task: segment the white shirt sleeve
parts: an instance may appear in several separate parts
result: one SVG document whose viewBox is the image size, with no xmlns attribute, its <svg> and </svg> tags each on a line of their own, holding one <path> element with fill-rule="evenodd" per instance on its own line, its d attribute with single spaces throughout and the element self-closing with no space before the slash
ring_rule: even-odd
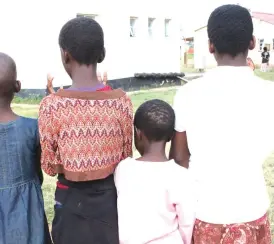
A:
<svg viewBox="0 0 274 244">
<path fill-rule="evenodd" d="M 178 132 L 185 132 L 186 130 L 186 117 L 187 119 L 186 112 L 186 108 L 188 104 L 186 102 L 186 91 L 187 85 L 185 85 L 179 89 L 174 97 L 173 108 L 175 112 L 175 130 Z"/>
</svg>

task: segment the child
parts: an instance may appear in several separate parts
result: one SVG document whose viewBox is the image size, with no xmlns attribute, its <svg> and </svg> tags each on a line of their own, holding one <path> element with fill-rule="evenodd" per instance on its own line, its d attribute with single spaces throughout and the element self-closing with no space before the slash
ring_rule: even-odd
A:
<svg viewBox="0 0 274 244">
<path fill-rule="evenodd" d="M 175 159 L 177 163 L 189 169 L 190 173 L 196 178 L 198 198 L 196 220 L 194 231 L 194 244 L 230 244 L 234 243 L 249 244 L 271 244 L 270 226 L 267 216 L 269 201 L 262 166 L 264 161 L 274 148 L 273 112 L 274 104 L 274 83 L 258 78 L 248 66 L 246 60 L 249 51 L 255 49 L 255 39 L 253 35 L 253 25 L 252 18 L 248 10 L 238 5 L 224 5 L 213 11 L 208 21 L 209 52 L 213 54 L 219 66 L 209 71 L 202 77 L 180 88 L 177 93 L 174 100 L 174 106 L 176 117 L 175 129 L 176 133 L 173 139 L 171 150 L 171 158 Z"/>
<path fill-rule="evenodd" d="M 148 243 L 153 244 L 191 244 L 192 232 L 195 219 L 194 210 L 194 197 L 191 188 L 191 182 L 187 170 L 179 166 L 172 160 L 168 160 L 165 154 L 166 143 L 169 142 L 173 135 L 175 117 L 174 112 L 170 105 L 163 101 L 159 100 L 152 100 L 146 102 L 140 106 L 135 115 L 134 124 L 135 130 L 135 145 L 142 157 L 136 159 L 128 158 L 119 164 L 115 172 L 115 183 L 117 188 L 118 196 L 119 234 L 121 244 L 144 244 Z"/>
<path fill-rule="evenodd" d="M 96 68 L 98 63 L 104 60 L 105 55 L 103 31 L 100 25 L 92 18 L 80 17 L 68 21 L 61 30 L 59 37 L 62 61 L 65 69 L 72 80 L 72 86 L 67 89 L 63 89 L 51 94 L 42 100 L 39 115 L 39 127 L 41 138 L 42 155 L 41 162 L 43 170 L 52 177 L 58 174 L 58 181 L 55 196 L 56 203 L 55 208 L 55 214 L 52 227 L 52 236 L 55 244 L 87 244 L 91 243 L 110 244 L 119 244 L 118 229 L 117 202 L 117 194 L 114 182 L 113 172 L 119 162 L 132 155 L 133 110 L 131 101 L 124 91 L 120 89 L 114 90 L 98 81 Z"/>
<path fill-rule="evenodd" d="M 266 72 L 267 70 L 267 68 L 269 64 L 270 55 L 266 46 L 265 48 L 264 46 L 263 51 L 261 55 L 262 59 L 261 70 L 262 72 Z"/>
<path fill-rule="evenodd" d="M 44 213 L 43 200 L 41 186 L 43 178 L 40 166 L 40 148 L 38 132 L 37 120 L 21 117 L 12 112 L 11 103 L 15 93 L 19 92 L 21 87 L 20 83 L 17 79 L 16 65 L 12 58 L 3 53 L 0 53 L 0 196 L 0 243 L 41 244 L 46 244 L 51 243 Z"/>
</svg>

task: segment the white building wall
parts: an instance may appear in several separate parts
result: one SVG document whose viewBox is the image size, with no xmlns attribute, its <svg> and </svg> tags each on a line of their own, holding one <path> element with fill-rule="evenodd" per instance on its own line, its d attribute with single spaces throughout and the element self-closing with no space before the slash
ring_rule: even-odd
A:
<svg viewBox="0 0 274 244">
<path fill-rule="evenodd" d="M 261 52 L 259 49 L 259 43 L 258 39 L 264 39 L 266 44 L 270 44 L 270 54 L 271 56 L 270 61 L 270 65 L 274 65 L 274 49 L 273 45 L 274 33 L 274 25 L 255 19 L 253 19 L 254 29 L 254 35 L 256 38 L 257 44 L 256 42 L 256 47 L 254 50 L 250 51 L 248 56 L 252 59 L 254 63 L 258 65 L 261 64 Z M 208 43 L 207 26 L 196 31 L 194 35 L 194 65 L 197 70 L 202 67 L 209 68 L 216 66 L 216 62 L 213 55 L 209 53 L 208 48 Z"/>
<path fill-rule="evenodd" d="M 195 31 L 194 36 L 194 65 L 195 69 L 203 69 L 212 67 L 216 66 L 216 62 L 213 55 L 209 53 L 208 39 L 207 28 L 205 27 L 199 30 Z"/>
<path fill-rule="evenodd" d="M 274 25 L 262 21 L 256 20 L 258 19 L 253 19 L 254 29 L 254 35 L 256 38 L 257 43 L 256 44 L 256 48 L 253 50 L 249 52 L 249 57 L 251 57 L 254 63 L 259 65 L 260 64 L 262 59 L 261 56 L 261 52 L 259 47 L 260 47 L 259 43 L 259 39 L 264 39 L 264 45 L 267 44 L 271 45 L 270 46 L 270 65 L 274 65 L 274 48 L 273 44 L 274 36 Z"/>
<path fill-rule="evenodd" d="M 45 1 L 28 0 L 24 1 L 16 0 L 9 0 L 0 10 L 0 26 L 1 30 L 0 51 L 5 52 L 12 56 L 16 61 L 18 69 L 18 77 L 22 82 L 23 88 L 45 88 L 47 72 L 51 72 L 55 77 L 55 85 L 65 85 L 70 84 L 70 80 L 63 69 L 60 57 L 60 52 L 58 44 L 58 36 L 61 28 L 65 22 L 72 18 L 76 17 L 76 13 L 93 14 L 99 15 L 96 19 L 104 29 L 105 36 L 106 58 L 104 62 L 98 67 L 101 72 L 107 71 L 110 79 L 115 79 L 133 76 L 137 72 L 180 72 L 180 33 L 178 0 L 172 0 L 165 2 L 161 2 L 154 0 L 141 1 L 127 0 L 80 0 L 76 1 L 68 0 L 61 0 L 55 1 L 51 0 Z M 137 37 L 130 37 L 130 16 L 138 17 Z M 170 37 L 165 37 L 164 20 L 168 18 L 172 19 Z M 153 37 L 150 38 L 148 34 L 148 18 L 155 18 Z"/>
</svg>

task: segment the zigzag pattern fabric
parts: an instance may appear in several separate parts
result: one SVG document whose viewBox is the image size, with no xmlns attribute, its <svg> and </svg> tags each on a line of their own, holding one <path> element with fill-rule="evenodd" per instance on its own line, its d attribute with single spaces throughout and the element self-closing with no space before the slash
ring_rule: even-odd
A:
<svg viewBox="0 0 274 244">
<path fill-rule="evenodd" d="M 92 100 L 67 97 L 61 97 L 54 94 L 47 97 L 42 101 L 39 114 L 39 126 L 42 151 L 41 164 L 44 171 L 51 176 L 61 173 L 67 174 L 67 180 L 92 180 L 105 177 L 112 173 L 119 162 L 124 159 L 132 155 L 133 110 L 131 101 L 127 95 L 112 99 L 98 99 Z M 78 172 L 82 174 L 75 176 Z"/>
</svg>

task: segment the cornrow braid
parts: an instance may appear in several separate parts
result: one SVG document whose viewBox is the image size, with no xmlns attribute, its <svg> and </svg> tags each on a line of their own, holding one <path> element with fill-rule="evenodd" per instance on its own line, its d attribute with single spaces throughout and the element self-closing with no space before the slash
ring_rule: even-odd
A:
<svg viewBox="0 0 274 244">
<path fill-rule="evenodd" d="M 168 141 L 172 138 L 174 129 L 175 119 L 175 114 L 173 108 L 167 103 L 161 100 L 155 99 L 154 100 L 150 100 L 142 104 L 137 110 L 135 114 L 134 123 L 135 127 L 143 132 L 149 141 Z"/>
</svg>

